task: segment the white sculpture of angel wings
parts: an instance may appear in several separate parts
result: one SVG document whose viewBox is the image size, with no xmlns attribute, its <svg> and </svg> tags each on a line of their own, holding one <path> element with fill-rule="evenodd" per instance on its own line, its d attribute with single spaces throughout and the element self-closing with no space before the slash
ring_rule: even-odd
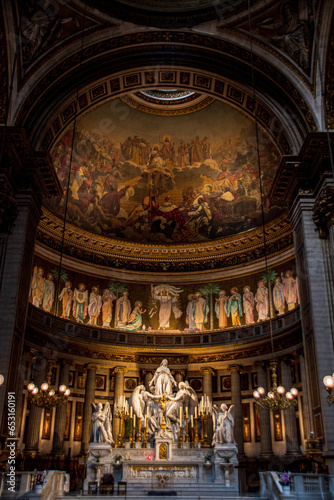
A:
<svg viewBox="0 0 334 500">
<path fill-rule="evenodd" d="M 212 445 L 218 444 L 231 443 L 235 443 L 234 437 L 235 411 L 235 406 L 231 405 L 228 409 L 227 404 L 223 403 L 220 408 L 220 412 L 216 405 L 213 405 L 213 409 L 212 413 L 214 433 L 213 436 Z"/>
<path fill-rule="evenodd" d="M 186 406 L 188 406 L 189 417 L 195 413 L 195 409 L 198 405 L 198 397 L 196 393 L 192 387 L 190 386 L 188 381 L 185 381 L 186 388 L 188 396 L 186 402 Z"/>
<path fill-rule="evenodd" d="M 108 443 L 113 444 L 114 442 L 112 434 L 112 428 L 111 424 L 112 420 L 112 414 L 109 401 L 103 406 L 101 402 L 96 405 L 92 402 L 92 415 L 91 420 L 93 424 L 92 429 L 92 435 L 91 442 L 98 443 Z"/>
</svg>

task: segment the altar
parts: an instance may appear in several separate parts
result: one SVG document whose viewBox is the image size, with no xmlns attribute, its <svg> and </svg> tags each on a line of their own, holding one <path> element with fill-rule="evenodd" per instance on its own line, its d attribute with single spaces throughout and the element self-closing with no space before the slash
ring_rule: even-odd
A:
<svg viewBox="0 0 334 500">
<path fill-rule="evenodd" d="M 118 420 L 118 433 L 116 444 L 111 434 L 111 425 L 112 415 L 109 403 L 93 406 L 92 420 L 93 424 L 92 439 L 89 448 L 86 479 L 84 485 L 84 493 L 88 492 L 89 484 L 94 483 L 99 491 L 102 476 L 112 474 L 117 482 L 125 482 L 128 489 L 144 495 L 156 492 L 194 491 L 194 495 L 200 491 L 226 491 L 231 496 L 237 496 L 239 492 L 237 447 L 234 438 L 234 406 L 228 407 L 224 402 L 218 410 L 205 394 L 199 403 L 197 395 L 186 382 L 176 383 L 167 365 L 167 360 L 164 360 L 151 381 L 153 386 L 150 392 L 141 384 L 135 389 L 128 401 L 122 395 L 116 403 L 113 414 Z M 213 419 L 213 437 L 209 440 L 207 431 L 209 418 Z M 177 387 L 178 391 L 173 393 L 173 387 Z"/>
</svg>

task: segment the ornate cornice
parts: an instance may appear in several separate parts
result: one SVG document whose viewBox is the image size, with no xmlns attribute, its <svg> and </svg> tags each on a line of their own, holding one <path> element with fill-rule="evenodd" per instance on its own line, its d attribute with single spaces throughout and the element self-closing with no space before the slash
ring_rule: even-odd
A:
<svg viewBox="0 0 334 500">
<path fill-rule="evenodd" d="M 4 156 L 0 172 L 6 176 L 8 184 L 10 184 L 12 190 L 15 192 L 28 190 L 33 191 L 42 198 L 48 198 L 62 195 L 62 189 L 48 153 L 33 151 L 25 129 L 14 127 L 0 128 L 0 142 L 5 134 Z"/>
<path fill-rule="evenodd" d="M 275 180 L 269 194 L 270 199 L 275 200 L 284 201 L 291 204 L 299 192 L 308 193 L 313 193 L 322 175 L 326 172 L 331 172 L 331 165 L 329 147 L 329 143 L 334 154 L 334 133 L 330 132 L 329 137 L 326 132 L 308 133 L 299 154 L 295 156 L 287 156 L 283 157 L 276 174 Z"/>
<path fill-rule="evenodd" d="M 259 261 L 264 258 L 265 253 L 269 256 L 277 254 L 293 246 L 292 231 L 287 213 L 266 225 L 266 251 L 264 246 L 263 231 L 261 227 L 247 232 L 202 244 L 180 245 L 176 247 L 131 243 L 125 243 L 120 240 L 113 240 L 81 230 L 66 222 L 63 251 L 66 255 L 79 261 L 85 261 L 92 264 L 120 269 L 134 270 L 140 272 L 150 272 L 175 273 L 201 271 L 210 269 L 229 268 L 237 267 L 243 264 Z M 50 248 L 55 252 L 61 252 L 63 223 L 44 210 L 37 232 L 37 241 L 43 246 Z"/>
<path fill-rule="evenodd" d="M 322 239 L 326 239 L 328 236 L 330 227 L 334 224 L 334 188 L 325 187 L 313 207 L 313 215 L 312 217 L 315 224 L 319 233 L 319 237 Z"/>
</svg>

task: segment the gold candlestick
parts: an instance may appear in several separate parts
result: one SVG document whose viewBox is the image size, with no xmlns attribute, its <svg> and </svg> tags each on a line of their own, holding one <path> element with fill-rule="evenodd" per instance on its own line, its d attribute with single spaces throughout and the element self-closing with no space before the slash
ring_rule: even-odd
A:
<svg viewBox="0 0 334 500">
<path fill-rule="evenodd" d="M 148 438 L 148 418 L 146 415 L 145 419 L 145 423 L 144 438 L 142 447 L 145 448 L 147 448 Z"/>
<path fill-rule="evenodd" d="M 195 434 L 194 438 L 194 442 L 196 443 L 200 442 L 200 440 L 198 434 L 198 418 L 196 415 L 194 419 L 195 423 L 195 430 L 194 434 Z"/>
<path fill-rule="evenodd" d="M 167 428 L 164 414 L 165 408 L 166 402 L 167 404 L 167 399 L 166 399 L 164 394 L 163 394 L 161 399 L 160 400 L 162 411 L 162 419 L 161 423 L 160 428 L 165 430 Z"/>
<path fill-rule="evenodd" d="M 186 419 L 186 424 L 185 429 L 186 433 L 185 438 L 185 442 L 188 443 L 190 442 L 189 433 L 189 422 L 187 417 L 186 415 L 185 421 Z"/>
<path fill-rule="evenodd" d="M 134 417 L 130 416 L 130 426 L 129 437 L 130 447 L 131 447 L 134 440 L 134 438 L 133 433 L 134 435 L 133 426 L 133 418 Z"/>
<path fill-rule="evenodd" d="M 141 442 L 142 440 L 142 434 L 141 436 L 142 428 L 142 422 L 141 418 L 138 418 L 138 428 L 137 441 L 135 442 Z"/>
<path fill-rule="evenodd" d="M 178 442 L 178 446 L 179 448 L 183 448 L 183 428 L 181 424 L 180 427 Z"/>
</svg>

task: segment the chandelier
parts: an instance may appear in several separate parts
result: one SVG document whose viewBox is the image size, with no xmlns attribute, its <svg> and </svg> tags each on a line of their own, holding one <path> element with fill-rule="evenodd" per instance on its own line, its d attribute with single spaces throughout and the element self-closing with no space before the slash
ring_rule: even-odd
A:
<svg viewBox="0 0 334 500">
<path fill-rule="evenodd" d="M 28 400 L 33 404 L 38 407 L 49 408 L 56 407 L 60 406 L 66 402 L 70 394 L 70 390 L 64 384 L 59 386 L 58 391 L 55 391 L 51 386 L 51 379 L 52 375 L 51 364 L 50 366 L 47 375 L 46 381 L 41 384 L 39 389 L 32 381 L 28 384 L 27 388 L 29 392 L 28 396 Z"/>
<path fill-rule="evenodd" d="M 285 410 L 297 405 L 297 401 L 295 398 L 298 394 L 298 390 L 295 388 L 291 388 L 290 391 L 286 392 L 284 386 L 277 386 L 277 377 L 276 370 L 278 362 L 274 360 L 270 362 L 270 366 L 272 383 L 272 388 L 265 397 L 265 389 L 262 387 L 258 387 L 253 393 L 253 395 L 256 400 L 256 404 L 262 408 L 272 410 Z"/>
<path fill-rule="evenodd" d="M 326 391 L 329 393 L 326 399 L 326 400 L 329 406 L 330 405 L 334 403 L 334 395 L 332 395 L 332 391 L 334 387 L 334 373 L 331 375 L 333 376 L 327 375 L 323 378 L 323 382 L 325 386 Z"/>
</svg>

